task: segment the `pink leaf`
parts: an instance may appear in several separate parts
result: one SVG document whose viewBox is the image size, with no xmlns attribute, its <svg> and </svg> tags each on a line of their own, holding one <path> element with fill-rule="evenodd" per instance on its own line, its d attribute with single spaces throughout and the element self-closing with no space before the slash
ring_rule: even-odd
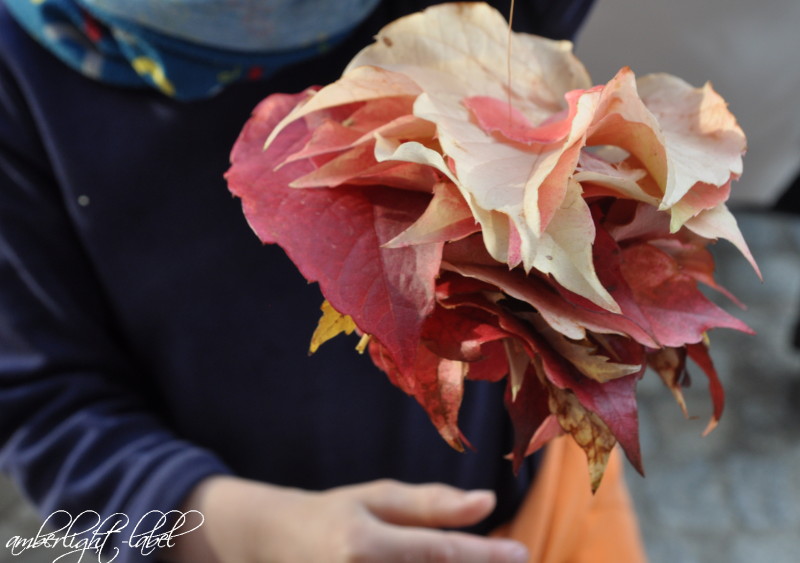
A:
<svg viewBox="0 0 800 563">
<path fill-rule="evenodd" d="M 577 112 L 577 102 L 583 91 L 578 89 L 565 93 L 568 109 L 555 114 L 536 126 L 532 125 L 524 114 L 506 102 L 490 96 L 474 96 L 465 98 L 462 102 L 474 115 L 482 129 L 488 133 L 499 133 L 510 140 L 526 144 L 551 144 L 562 140 L 569 134 L 572 120 Z"/>
</svg>

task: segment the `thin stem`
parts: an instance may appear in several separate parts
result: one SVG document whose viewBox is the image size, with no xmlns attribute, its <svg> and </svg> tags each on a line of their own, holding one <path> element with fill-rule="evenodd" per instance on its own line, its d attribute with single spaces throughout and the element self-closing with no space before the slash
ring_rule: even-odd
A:
<svg viewBox="0 0 800 563">
<path fill-rule="evenodd" d="M 512 46 L 512 36 L 513 32 L 512 29 L 515 6 L 515 0 L 510 0 L 510 9 L 508 27 L 507 52 L 507 91 L 508 113 L 509 128 L 512 124 L 511 99 L 512 72 L 511 68 Z"/>
</svg>

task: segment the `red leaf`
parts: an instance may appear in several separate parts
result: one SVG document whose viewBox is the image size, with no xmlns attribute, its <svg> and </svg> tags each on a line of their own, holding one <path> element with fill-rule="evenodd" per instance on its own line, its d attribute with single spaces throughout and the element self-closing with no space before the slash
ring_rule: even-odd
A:
<svg viewBox="0 0 800 563">
<path fill-rule="evenodd" d="M 606 319 L 607 328 L 627 335 L 644 345 L 655 348 L 658 344 L 650 328 L 649 321 L 641 310 L 627 282 L 623 276 L 620 263 L 621 251 L 617 243 L 602 227 L 598 226 L 593 247 L 593 260 L 598 277 L 620 307 L 621 314 L 610 313 L 585 298 L 562 287 L 556 283 L 552 284 L 566 301 L 580 308 L 592 312 L 594 316 Z M 597 320 L 595 326 L 602 326 L 602 321 Z"/>
<path fill-rule="evenodd" d="M 536 431 L 532 437 L 525 453 L 525 457 L 537 451 L 546 445 L 553 439 L 563 434 L 564 430 L 559 423 L 556 415 L 550 414 Z"/>
<path fill-rule="evenodd" d="M 643 474 L 638 425 L 638 412 L 636 400 L 636 386 L 644 370 L 644 365 L 640 373 L 633 374 L 602 383 L 597 382 L 582 375 L 559 356 L 546 349 L 540 349 L 546 374 L 557 387 L 571 390 L 584 408 L 595 414 L 606 424 L 625 452 L 629 460 L 636 470 Z"/>
<path fill-rule="evenodd" d="M 606 425 L 623 448 L 632 465 L 641 473 L 643 473 L 639 440 L 637 406 L 635 393 L 636 385 L 644 370 L 644 364 L 640 372 L 602 383 L 589 379 L 581 374 L 549 345 L 544 339 L 534 332 L 531 327 L 516 316 L 479 295 L 460 295 L 450 299 L 448 303 L 474 306 L 497 315 L 499 327 L 518 338 L 521 344 L 525 346 L 532 359 L 540 358 L 548 381 L 559 388 L 572 391 L 584 408 L 598 416 Z M 626 360 L 642 356 L 629 351 L 625 355 Z"/>
<path fill-rule="evenodd" d="M 416 399 L 425 410 L 434 426 L 449 445 L 459 451 L 463 451 L 465 445 L 469 447 L 469 443 L 458 428 L 458 413 L 463 395 L 463 381 L 466 369 L 464 363 L 440 358 L 421 345 L 415 356 L 415 364 L 404 369 L 399 367 L 387 349 L 374 339 L 369 344 L 369 351 L 374 364 L 385 372 L 392 383 Z"/>
<path fill-rule="evenodd" d="M 652 245 L 644 243 L 634 245 L 623 250 L 621 266 L 623 276 L 632 290 L 637 304 L 648 321 L 653 335 L 662 346 L 680 347 L 688 343 L 696 343 L 702 340 L 704 332 L 712 328 L 721 327 L 730 328 L 746 332 L 752 332 L 744 323 L 730 315 L 707 299 L 697 287 L 696 281 L 689 275 L 683 272 L 675 259 Z"/>
<path fill-rule="evenodd" d="M 368 187 L 342 187 L 334 189 L 296 189 L 288 187 L 291 181 L 311 169 L 309 161 L 291 163 L 274 170 L 284 157 L 303 145 L 309 133 L 303 120 L 295 122 L 286 127 L 265 153 L 260 150 L 271 129 L 304 95 L 295 96 L 272 96 L 260 104 L 236 143 L 227 177 L 231 191 L 241 198 L 248 221 L 263 242 L 279 243 L 307 280 L 319 282 L 322 293 L 335 309 L 350 315 L 360 330 L 376 337 L 389 351 L 403 370 L 414 365 L 423 321 L 433 308 L 434 282 L 439 270 L 442 244 L 428 244 L 405 248 L 382 248 L 383 244 L 411 225 L 427 206 L 430 195 L 390 189 L 372 190 Z"/>
<path fill-rule="evenodd" d="M 722 415 L 724 404 L 724 390 L 715 369 L 707 348 L 704 343 L 690 344 L 686 348 L 689 356 L 705 373 L 709 381 L 709 390 L 711 395 L 713 407 L 713 411 L 711 419 L 704 432 L 704 436 L 711 432 L 717 425 Z"/>
<path fill-rule="evenodd" d="M 513 470 L 517 474 L 525 456 L 532 452 L 528 451 L 532 439 L 537 431 L 551 415 L 549 407 L 549 393 L 539 380 L 533 362 L 528 367 L 519 390 L 513 398 L 510 378 L 505 393 L 505 405 L 511 419 L 514 430 L 514 439 L 512 452 Z"/>
<path fill-rule="evenodd" d="M 586 329 L 596 332 L 616 332 L 630 335 L 638 341 L 644 344 L 655 346 L 653 339 L 638 325 L 624 316 L 611 313 L 595 311 L 569 303 L 546 282 L 533 275 L 526 275 L 519 269 L 509 271 L 505 266 L 487 266 L 468 264 L 453 264 L 449 262 L 442 267 L 491 284 L 503 290 L 507 295 L 528 303 L 543 315 L 550 326 L 570 338 L 583 339 Z"/>
<path fill-rule="evenodd" d="M 509 369 L 504 346 L 501 341 L 494 341 L 484 344 L 481 348 L 483 357 L 479 360 L 467 364 L 467 378 L 471 380 L 481 381 L 498 382 L 508 375 Z"/>
<path fill-rule="evenodd" d="M 468 362 L 478 361 L 484 357 L 483 346 L 487 343 L 500 340 L 507 337 L 508 333 L 497 328 L 496 323 L 488 314 L 475 308 L 459 307 L 452 309 L 437 306 L 431 315 L 426 319 L 422 332 L 422 340 L 431 351 L 443 358 Z"/>
<path fill-rule="evenodd" d="M 651 244 L 669 254 L 679 262 L 682 271 L 702 283 L 718 291 L 724 295 L 738 306 L 744 309 L 744 304 L 725 288 L 717 283 L 714 277 L 715 266 L 713 255 L 706 247 L 707 241 L 684 231 L 684 237 L 675 236 L 670 238 L 664 238 L 650 241 Z"/>
</svg>

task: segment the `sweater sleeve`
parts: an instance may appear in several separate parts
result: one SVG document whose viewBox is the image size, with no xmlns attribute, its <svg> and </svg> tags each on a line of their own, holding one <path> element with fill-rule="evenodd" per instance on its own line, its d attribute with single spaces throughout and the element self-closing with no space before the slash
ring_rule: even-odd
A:
<svg viewBox="0 0 800 563">
<path fill-rule="evenodd" d="M 117 335 L 114 318 L 104 300 L 103 291 L 73 229 L 24 98 L 9 72 L 0 66 L 0 445 L 0 464 L 45 516 L 62 509 L 74 515 L 89 508 L 104 517 L 121 511 L 131 520 L 125 529 L 109 538 L 108 548 L 119 547 L 117 561 L 142 560 L 142 550 L 123 545 L 141 517 L 149 511 L 175 509 L 200 478 L 230 471 L 216 456 L 175 436 L 157 414 L 159 408 L 148 392 L 148 375 L 140 370 Z"/>
</svg>

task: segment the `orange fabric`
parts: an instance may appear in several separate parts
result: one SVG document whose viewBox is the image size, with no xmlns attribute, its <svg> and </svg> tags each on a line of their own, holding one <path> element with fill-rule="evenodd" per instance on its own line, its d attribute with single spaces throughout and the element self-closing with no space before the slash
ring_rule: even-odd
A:
<svg viewBox="0 0 800 563">
<path fill-rule="evenodd" d="M 591 494 L 585 453 L 568 437 L 560 437 L 548 445 L 537 477 L 522 506 L 513 521 L 494 532 L 494 536 L 513 538 L 527 545 L 531 555 L 529 563 L 643 563 L 647 561 L 639 533 L 636 517 L 624 480 L 622 460 L 617 449 L 613 451 L 602 482 L 596 494 Z"/>
</svg>

